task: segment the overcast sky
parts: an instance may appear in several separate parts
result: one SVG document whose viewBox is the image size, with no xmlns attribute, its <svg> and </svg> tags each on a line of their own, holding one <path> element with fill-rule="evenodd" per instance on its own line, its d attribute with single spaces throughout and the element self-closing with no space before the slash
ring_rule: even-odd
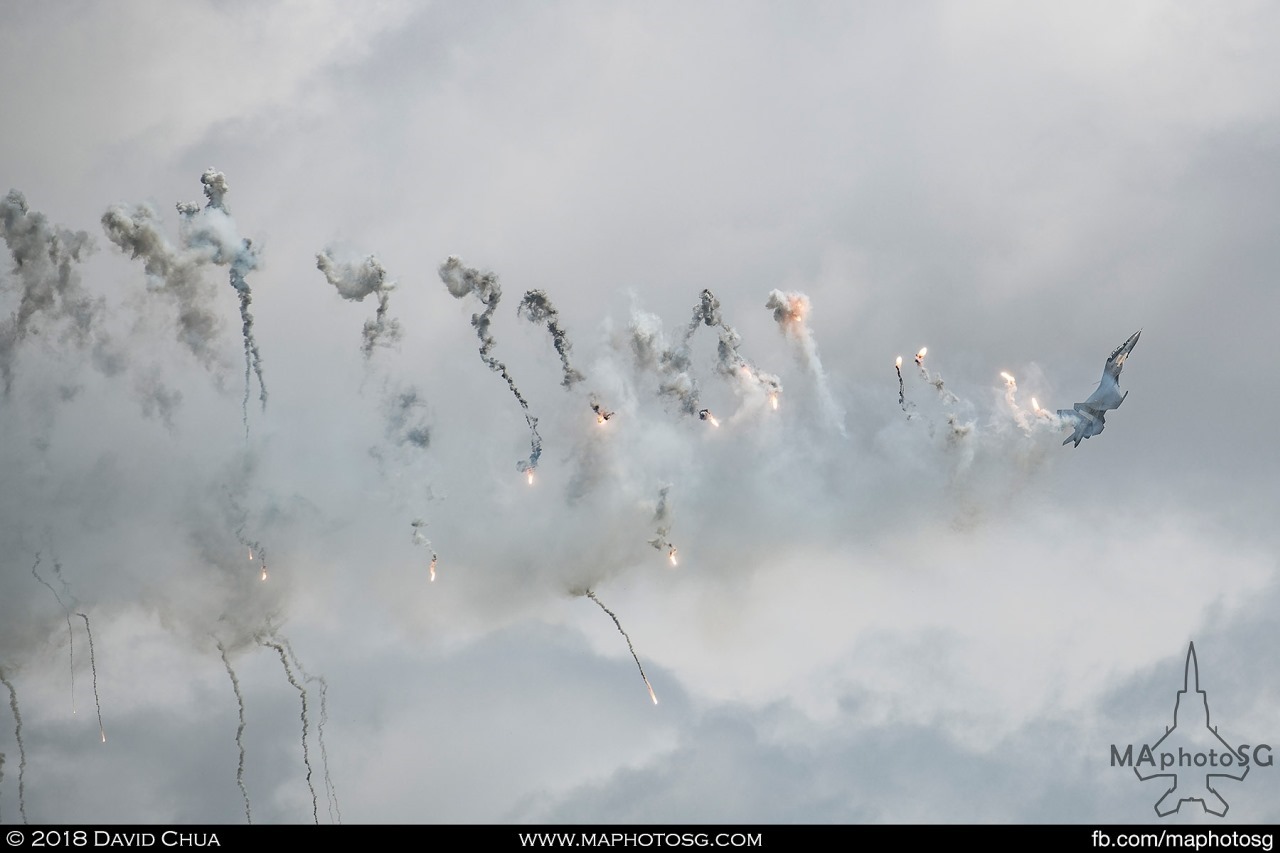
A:
<svg viewBox="0 0 1280 853">
<path fill-rule="evenodd" d="M 1277 397 L 1274 360 L 1280 202 L 1280 9 L 1266 3 L 667 3 L 2 2 L 0 178 L 6 241 L 0 271 L 0 666 L 15 701 L 0 705 L 0 820 L 10 823 L 173 822 L 999 822 L 1150 822 L 1167 784 L 1110 764 L 1111 746 L 1154 744 L 1171 724 L 1191 641 L 1213 724 L 1229 744 L 1280 743 Z M 1188 801 L 1166 824 L 1280 821 L 1280 767 L 1253 765 L 1244 779 L 1213 783 L 1231 808 L 1221 820 Z M 1109 353 L 1141 328 L 1119 383 L 1131 396 L 1077 449 L 1051 413 L 1088 397 Z M 438 269 L 449 256 L 495 277 L 483 360 L 481 294 L 446 287 Z M 533 289 L 545 291 L 568 343 L 566 369 L 544 320 L 516 309 Z M 805 319 L 781 325 L 766 304 L 773 289 L 809 297 Z M 618 618 L 660 703 L 652 704 L 627 643 L 603 606 Z M 532 486 L 521 472 L 535 436 L 542 441 Z M 1179 730 L 1197 727 L 1195 696 L 1183 699 Z M 225 200 L 201 182 L 210 167 L 226 176 Z M 375 255 L 384 279 L 353 277 Z M 720 307 L 702 323 L 704 287 Z M 245 327 L 261 358 L 246 364 Z"/>
</svg>

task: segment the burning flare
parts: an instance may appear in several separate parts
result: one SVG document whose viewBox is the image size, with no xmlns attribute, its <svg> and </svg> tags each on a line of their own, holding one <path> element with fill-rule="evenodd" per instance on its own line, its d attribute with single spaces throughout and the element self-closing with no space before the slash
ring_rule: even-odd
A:
<svg viewBox="0 0 1280 853">
<path fill-rule="evenodd" d="M 927 353 L 927 347 L 922 347 L 915 356 L 915 361 L 918 366 L 922 366 L 923 361 Z"/>
<path fill-rule="evenodd" d="M 678 566 L 677 553 L 677 548 L 674 546 L 672 546 L 669 551 L 668 555 L 671 566 L 675 567 Z"/>
</svg>

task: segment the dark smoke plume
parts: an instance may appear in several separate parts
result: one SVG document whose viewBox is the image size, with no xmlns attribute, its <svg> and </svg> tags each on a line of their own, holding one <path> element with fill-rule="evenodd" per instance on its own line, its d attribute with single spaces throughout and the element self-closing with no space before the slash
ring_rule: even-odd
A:
<svg viewBox="0 0 1280 853">
<path fill-rule="evenodd" d="M 326 249 L 316 255 L 317 267 L 343 298 L 355 302 L 362 302 L 367 296 L 376 295 L 378 303 L 374 319 L 366 321 L 363 328 L 363 341 L 361 349 L 367 360 L 376 346 L 391 346 L 401 337 L 401 329 L 398 321 L 387 317 L 390 293 L 394 288 L 394 284 L 387 281 L 387 273 L 381 263 L 371 254 L 358 264 L 335 259 L 332 249 Z"/>
</svg>

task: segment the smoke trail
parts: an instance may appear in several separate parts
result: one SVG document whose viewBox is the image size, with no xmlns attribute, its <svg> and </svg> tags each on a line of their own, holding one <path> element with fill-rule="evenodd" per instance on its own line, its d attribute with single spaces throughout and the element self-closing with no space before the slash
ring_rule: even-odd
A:
<svg viewBox="0 0 1280 853">
<path fill-rule="evenodd" d="M 566 334 L 559 324 L 559 315 L 544 290 L 529 290 L 524 296 L 517 310 L 517 314 L 535 324 L 545 324 L 552 337 L 553 343 L 562 363 L 563 376 L 561 385 L 567 389 L 585 378 L 582 373 L 571 366 L 569 355 L 572 348 Z"/>
<path fill-rule="evenodd" d="M 284 647 L 279 643 L 262 636 L 257 638 L 260 644 L 276 650 L 279 656 L 288 681 L 299 692 L 301 705 L 302 746 L 304 763 L 306 770 L 306 783 L 310 792 L 313 804 L 313 820 L 318 826 L 318 802 L 316 792 L 312 780 L 312 767 L 310 762 L 307 738 L 309 723 L 307 695 L 305 689 L 297 680 L 289 663 Z"/>
<path fill-rule="evenodd" d="M 33 576 L 53 594 L 58 604 L 63 610 L 68 632 L 71 688 L 71 703 L 72 715 L 76 715 L 75 688 L 74 647 L 74 636 L 70 618 L 71 612 L 58 593 L 47 581 L 38 574 L 37 569 L 41 561 L 38 551 L 32 569 Z M 59 567 L 55 561 L 55 573 L 58 573 Z"/>
<path fill-rule="evenodd" d="M 102 719 L 98 688 L 95 652 L 89 617 L 83 611 L 76 614 L 84 620 L 89 643 L 90 656 L 93 690 L 99 725 L 101 742 L 105 744 L 106 740 Z"/>
<path fill-rule="evenodd" d="M 924 360 L 927 353 L 927 347 L 922 347 L 916 354 L 915 359 L 921 375 L 924 380 L 935 388 L 944 403 L 949 405 L 957 403 L 959 399 L 955 394 L 945 387 L 945 384 L 940 374 L 932 374 L 924 365 Z"/>
<path fill-rule="evenodd" d="M 336 791 L 330 776 L 324 732 L 328 718 L 327 711 L 327 683 L 322 676 L 314 677 L 320 685 L 320 716 L 317 728 L 317 736 L 321 751 L 322 764 L 324 768 L 324 779 L 330 811 L 330 819 L 333 824 L 336 811 L 336 823 L 342 824 L 340 808 L 337 798 Z"/>
<path fill-rule="evenodd" d="M 700 325 L 705 325 L 709 327 L 724 326 L 720 311 L 720 302 L 709 289 L 704 289 L 700 295 L 699 303 L 695 306 L 693 314 L 684 336 L 683 346 L 687 348 L 694 334 Z"/>
<path fill-rule="evenodd" d="M 251 563 L 256 559 L 260 561 L 261 568 L 260 575 L 260 580 L 265 582 L 268 578 L 267 560 L 264 547 L 257 541 L 247 539 L 243 534 L 243 523 L 236 528 L 235 533 L 240 544 L 248 550 L 248 559 Z"/>
<path fill-rule="evenodd" d="M 160 228 L 154 208 L 145 204 L 112 206 L 103 214 L 101 223 L 109 240 L 134 258 L 142 258 L 150 286 L 176 301 L 178 312 L 178 339 L 209 369 L 218 361 L 213 346 L 220 322 L 212 307 L 213 291 L 200 277 L 200 268 L 209 263 L 230 266 L 230 282 L 239 299 L 246 360 L 246 386 L 242 409 L 247 432 L 247 408 L 251 375 L 256 374 L 260 389 L 259 397 L 265 411 L 267 395 L 258 348 L 252 332 L 251 291 L 244 275 L 257 267 L 257 255 L 250 240 L 240 237 L 223 201 L 228 188 L 224 175 L 210 168 L 200 177 L 208 204 L 202 209 L 195 203 L 179 203 L 181 247 L 173 247 Z"/>
<path fill-rule="evenodd" d="M 740 336 L 732 327 L 725 325 L 720 330 L 718 345 L 718 370 L 724 376 L 738 383 L 741 390 L 746 392 L 758 387 L 776 408 L 778 396 L 782 391 L 780 379 L 775 375 L 761 371 L 742 356 L 739 351 L 741 340 Z"/>
<path fill-rule="evenodd" d="M 359 265 L 334 259 L 333 249 L 325 249 L 316 255 L 317 267 L 324 275 L 329 284 L 335 287 L 343 298 L 355 302 L 362 302 L 366 296 L 376 294 L 378 301 L 375 318 L 364 323 L 362 351 L 367 360 L 377 345 L 389 346 L 401 338 L 401 328 L 397 320 L 387 318 L 390 292 L 394 289 L 394 284 L 387 282 L 385 269 L 375 256 L 369 255 Z"/>
<path fill-rule="evenodd" d="M 329 772 L 324 732 L 327 721 L 327 681 L 321 676 L 313 676 L 308 673 L 299 660 L 291 645 L 287 639 L 280 637 L 280 641 L 286 650 L 296 670 L 302 675 L 304 682 L 317 682 L 320 686 L 320 716 L 317 726 L 317 738 L 320 745 L 323 770 L 331 822 L 334 822 L 334 812 L 336 808 L 338 818 L 337 822 L 341 823 L 340 810 L 337 806 L 336 793 Z"/>
<path fill-rule="evenodd" d="M 258 259 L 251 240 L 239 236 L 225 203 L 225 196 L 229 189 L 224 174 L 211 168 L 202 173 L 201 180 L 207 201 L 205 208 L 201 211 L 195 203 L 178 203 L 177 208 L 183 219 L 185 240 L 188 246 L 210 245 L 216 250 L 212 260 L 218 264 L 229 264 L 229 280 L 239 299 L 245 355 L 245 389 L 242 407 L 246 433 L 248 437 L 248 420 L 247 409 L 250 390 L 251 374 L 256 375 L 260 391 L 259 398 L 264 412 L 266 407 L 267 397 L 259 350 L 252 330 L 254 319 L 249 309 L 252 302 L 252 293 L 244 274 L 257 268 Z"/>
<path fill-rule="evenodd" d="M 66 335 L 83 347 L 95 331 L 94 324 L 103 311 L 104 299 L 89 297 L 80 286 L 79 276 L 74 267 L 94 249 L 88 233 L 51 225 L 43 214 L 31 211 L 23 193 L 14 188 L 0 202 L 0 232 L 11 255 L 20 293 L 17 311 L 0 325 L 0 376 L 7 397 L 11 390 L 17 346 L 32 330 L 31 321 L 38 312 L 52 323 L 66 319 L 71 322 Z M 120 367 L 112 362 L 117 356 L 106 356 L 107 338 L 99 337 L 97 352 L 99 366 L 107 373 L 117 372 Z"/>
<path fill-rule="evenodd" d="M 244 702 L 238 678 L 231 664 L 224 646 L 221 641 L 216 641 L 224 666 L 231 681 L 238 706 L 238 725 L 235 738 L 239 753 L 237 772 L 237 783 L 244 801 L 247 823 L 253 824 L 249 796 L 244 780 L 245 750 L 243 735 L 246 724 Z"/>
<path fill-rule="evenodd" d="M 436 569 L 438 557 L 429 539 L 422 533 L 422 529 L 426 526 L 425 520 L 419 518 L 410 523 L 413 529 L 412 540 L 415 546 L 424 545 L 431 554 L 429 569 L 429 580 L 433 582 L 436 578 Z"/>
<path fill-rule="evenodd" d="M 685 333 L 681 349 L 687 363 L 689 343 L 700 325 L 719 328 L 717 351 L 717 371 L 736 384 L 741 393 L 748 393 L 754 388 L 759 388 L 776 408 L 778 395 L 783 391 L 778 376 L 762 372 L 740 354 L 741 336 L 722 319 L 719 301 L 709 289 L 703 289 Z"/>
<path fill-rule="evenodd" d="M 655 537 L 647 542 L 658 551 L 666 550 L 671 567 L 677 566 L 677 547 L 668 540 L 671 523 L 668 502 L 669 484 L 662 487 L 659 493 L 659 499 L 654 513 L 653 522 L 656 526 Z"/>
<path fill-rule="evenodd" d="M 629 636 L 622 626 L 616 614 L 603 604 L 592 590 L 586 589 L 584 594 L 598 605 L 612 620 L 626 641 L 629 649 L 634 659 L 654 705 L 658 704 L 658 700 L 648 680 Z"/>
<path fill-rule="evenodd" d="M 1000 375 L 1005 382 L 1005 392 L 1004 399 L 1012 412 L 1016 425 L 1026 433 L 1030 433 L 1032 426 L 1027 414 L 1018 404 L 1016 398 L 1017 386 L 1015 378 L 1009 373 L 1002 371 Z"/>
<path fill-rule="evenodd" d="M 677 402 L 684 413 L 692 416 L 698 413 L 699 392 L 698 383 L 688 374 L 690 363 L 687 347 L 674 348 L 667 346 L 660 319 L 655 315 L 637 310 L 633 314 L 629 330 L 629 342 L 637 369 L 655 372 L 659 377 L 658 393 Z"/>
<path fill-rule="evenodd" d="M 19 796 L 19 810 L 24 824 L 28 823 L 25 808 L 25 770 L 26 764 L 25 747 L 22 735 L 22 720 L 16 697 L 16 691 L 12 683 L 8 678 L 3 668 L 0 668 L 0 683 L 8 688 L 10 696 L 10 707 L 15 723 L 15 739 L 18 746 L 20 759 L 19 764 L 19 780 L 18 784 Z"/>
<path fill-rule="evenodd" d="M 496 342 L 490 332 L 491 319 L 501 298 L 501 289 L 497 276 L 492 273 L 483 273 L 473 268 L 465 267 L 459 257 L 451 256 L 439 266 L 439 275 L 451 294 L 459 300 L 473 293 L 485 307 L 481 313 L 472 315 L 472 323 L 481 342 L 479 351 L 483 361 L 493 371 L 501 375 L 520 405 L 531 433 L 531 451 L 528 461 L 518 463 L 518 469 L 527 473 L 531 484 L 542 450 L 542 441 L 537 429 L 537 419 L 530 414 L 528 404 L 504 364 L 491 354 Z"/>
<path fill-rule="evenodd" d="M 772 310 L 774 318 L 783 334 L 797 345 L 804 365 L 814 378 L 821 404 L 828 417 L 833 420 L 842 435 L 846 434 L 843 421 L 844 413 L 832 394 L 818 352 L 816 341 L 806 321 L 811 309 L 811 304 L 807 295 L 797 292 L 785 292 L 775 289 L 770 294 L 765 307 Z M 904 403 L 902 396 L 900 392 L 900 403 Z M 899 378 L 901 387 L 901 373 L 899 369 Z"/>
<path fill-rule="evenodd" d="M 909 420 L 911 416 L 905 398 L 905 392 L 904 381 L 901 370 L 902 357 L 898 356 L 895 363 L 895 371 L 897 375 L 899 386 L 899 402 L 902 409 L 908 416 Z"/>
</svg>

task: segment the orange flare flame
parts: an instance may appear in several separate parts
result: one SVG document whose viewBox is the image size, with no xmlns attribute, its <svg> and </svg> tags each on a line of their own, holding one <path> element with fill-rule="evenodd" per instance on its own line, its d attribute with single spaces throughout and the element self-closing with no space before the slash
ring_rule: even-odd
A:
<svg viewBox="0 0 1280 853">
<path fill-rule="evenodd" d="M 658 705 L 658 700 L 651 686 L 646 677 L 645 682 L 650 696 L 652 700 L 653 704 Z"/>
<path fill-rule="evenodd" d="M 669 559 L 670 563 L 673 567 L 678 566 L 677 555 L 677 549 L 673 546 L 669 552 Z"/>
</svg>

